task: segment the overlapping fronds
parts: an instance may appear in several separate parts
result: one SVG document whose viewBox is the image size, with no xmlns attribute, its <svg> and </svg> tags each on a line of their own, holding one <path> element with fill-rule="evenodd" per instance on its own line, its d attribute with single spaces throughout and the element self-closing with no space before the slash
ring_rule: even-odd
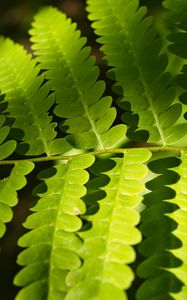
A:
<svg viewBox="0 0 187 300">
<path fill-rule="evenodd" d="M 176 80 L 175 81 L 181 88 L 180 99 L 182 103 L 187 104 L 187 88 L 186 84 L 187 80 L 187 4 L 185 0 L 180 1 L 180 2 L 175 0 L 173 1 L 166 0 L 165 2 L 164 0 L 164 6 L 168 9 L 167 14 L 168 16 L 176 26 L 176 32 L 169 35 L 168 39 L 170 42 L 168 49 L 177 56 L 184 59 L 184 61 L 183 68 L 181 68 L 180 72 L 181 73 L 176 76 Z M 185 113 L 184 117 L 187 119 L 187 114 Z"/>
<path fill-rule="evenodd" d="M 97 35 L 101 36 L 97 41 L 104 45 L 102 48 L 108 65 L 112 67 L 112 75 L 117 82 L 117 91 L 123 96 L 120 102 L 120 106 L 129 112 L 130 108 L 133 114 L 138 114 L 138 129 L 147 131 L 149 135 L 148 142 L 164 145 L 175 145 L 180 146 L 180 139 L 186 135 L 187 125 L 182 123 L 185 121 L 181 118 L 182 110 L 182 105 L 179 103 L 174 103 L 175 95 L 175 91 L 171 84 L 171 77 L 169 73 L 165 72 L 167 65 L 167 56 L 159 54 L 162 48 L 161 40 L 153 28 L 151 17 L 146 17 L 146 7 L 139 7 L 139 0 L 88 0 L 89 19 L 93 21 L 93 26 Z M 125 122 L 129 122 L 132 128 L 135 118 L 130 114 L 126 113 L 123 118 Z"/>
<path fill-rule="evenodd" d="M 173 231 L 173 235 L 181 241 L 181 247 L 177 249 L 173 249 L 172 252 L 175 256 L 181 260 L 181 266 L 177 268 L 173 268 L 171 271 L 180 279 L 183 284 L 182 290 L 177 294 L 172 295 L 174 299 L 181 300 L 185 300 L 187 297 L 187 234 L 186 230 L 187 218 L 187 154 L 185 153 L 181 155 L 181 163 L 175 170 L 180 176 L 180 180 L 174 185 L 172 187 L 176 192 L 175 198 L 171 201 L 180 208 L 169 215 L 177 224 L 177 228 Z"/>
<path fill-rule="evenodd" d="M 25 186 L 27 182 L 25 176 L 26 175 L 32 171 L 34 167 L 34 164 L 28 161 L 24 161 L 26 162 L 17 162 L 16 164 L 11 171 L 9 177 L 0 180 L 0 238 L 4 235 L 6 228 L 4 223 L 10 222 L 13 216 L 12 212 L 11 207 L 15 206 L 18 202 L 18 200 L 17 191 L 21 189 Z"/>
<path fill-rule="evenodd" d="M 10 180 L 11 175 L 9 178 L 3 179 L 0 180 L 0 238 L 4 235 L 6 228 L 4 223 L 8 222 L 11 220 L 12 216 L 12 212 L 10 208 L 10 206 L 14 206 L 16 203 L 16 201 L 11 201 L 9 198 L 13 199 L 15 197 L 10 194 L 7 198 L 7 193 L 6 189 L 7 185 L 7 181 L 11 181 Z M 6 159 L 7 157 L 13 153 L 16 147 L 16 142 L 13 140 L 6 140 L 8 136 L 10 129 L 8 126 L 4 125 L 6 119 L 4 115 L 0 115 L 0 160 Z M 16 185 L 14 185 L 15 189 L 12 189 L 16 191 L 17 189 Z"/>
<path fill-rule="evenodd" d="M 179 180 L 177 173 L 167 169 L 179 165 L 179 161 L 175 158 L 165 158 L 154 161 L 148 165 L 149 167 L 157 176 L 146 184 L 147 187 L 150 191 L 150 193 L 146 194 L 143 201 L 147 208 L 142 212 L 140 229 L 145 238 L 139 247 L 140 254 L 146 258 L 140 264 L 137 269 L 137 273 L 140 278 L 144 279 L 137 292 L 136 299 L 140 300 L 151 299 L 176 299 L 171 297 L 171 293 L 177 293 L 180 291 L 182 283 L 175 275 L 175 270 L 180 270 L 181 260 L 177 258 L 174 254 L 176 250 L 172 250 L 181 247 L 182 241 L 172 234 L 177 227 L 177 224 L 174 219 L 169 217 L 168 215 L 173 212 L 178 215 L 178 208 L 177 203 L 173 199 L 175 196 L 175 191 L 169 186 Z"/>
<path fill-rule="evenodd" d="M 9 39 L 0 38 L 0 90 L 2 94 L 6 94 L 4 101 L 9 103 L 6 110 L 8 117 L 13 118 L 15 131 L 14 132 L 14 137 L 24 142 L 19 145 L 19 152 L 29 155 L 37 155 L 45 153 L 48 155 L 51 154 L 57 154 L 68 151 L 66 149 L 71 147 L 62 139 L 53 140 L 57 134 L 54 129 L 56 125 L 55 123 L 51 123 L 52 119 L 48 112 L 54 102 L 54 94 L 50 94 L 50 88 L 48 84 L 43 84 L 44 76 L 39 74 L 39 69 L 36 65 L 36 61 L 31 59 L 31 55 L 27 54 L 21 45 L 15 44 Z"/>
<path fill-rule="evenodd" d="M 20 46 L 8 39 L 0 38 L 0 165 L 8 165 L 11 171 L 4 170 L 8 177 L 0 179 L 0 238 L 4 235 L 6 228 L 5 224 L 12 219 L 12 207 L 18 203 L 18 191 L 26 185 L 26 175 L 32 171 L 36 163 L 40 162 L 39 184 L 34 191 L 36 198 L 24 225 L 28 231 L 18 241 L 19 246 L 25 248 L 18 256 L 18 264 L 24 268 L 15 276 L 14 283 L 21 288 L 15 300 L 159 300 L 187 300 L 187 143 L 186 139 L 187 127 L 187 117 L 185 113 L 187 101 L 187 65 L 184 66 L 182 72 L 176 77 L 177 87 L 172 77 L 177 72 L 178 66 L 172 76 L 168 72 L 168 60 L 163 50 L 160 36 L 155 31 L 151 17 L 146 16 L 146 7 L 139 7 L 139 0 L 87 0 L 89 16 L 101 44 L 107 62 L 111 69 L 108 75 L 115 80 L 114 89 L 120 96 L 119 104 L 125 111 L 122 119 L 129 127 L 116 121 L 116 110 L 112 105 L 112 97 L 103 97 L 105 90 L 105 82 L 98 80 L 99 70 L 86 44 L 86 39 L 81 36 L 74 23 L 61 12 L 51 7 L 44 8 L 36 15 L 30 32 L 35 59 Z M 187 59 L 187 2 L 183 0 L 164 0 L 165 6 L 168 10 L 168 15 L 178 29 L 167 39 L 171 42 L 169 49 L 181 62 Z M 139 139 L 144 143 L 133 143 Z"/>
<path fill-rule="evenodd" d="M 41 198 L 32 209 L 35 213 L 29 216 L 25 223 L 25 227 L 33 230 L 22 236 L 19 242 L 20 247 L 29 247 L 21 253 L 18 258 L 18 263 L 26 267 L 15 277 L 15 284 L 21 286 L 25 286 L 16 297 L 16 300 L 31 299 L 43 300 L 44 299 L 64 299 L 67 290 L 67 286 L 65 282 L 65 277 L 68 270 L 74 269 L 79 267 L 81 262 L 77 254 L 79 248 L 81 244 L 81 240 L 75 234 L 83 225 L 78 215 L 85 213 L 85 206 L 81 198 L 86 192 L 84 185 L 89 179 L 88 173 L 84 169 L 90 166 L 94 161 L 94 156 L 87 154 L 69 161 L 58 165 L 48 170 L 43 171 L 39 177 L 45 182 L 37 187 L 36 192 Z"/>
<path fill-rule="evenodd" d="M 180 30 L 179 30 L 175 33 L 174 33 L 169 36 L 169 40 L 173 43 L 169 46 L 169 50 L 181 57 L 187 59 L 187 8 L 187 2 L 184 0 L 176 1 L 178 0 L 166 0 L 164 1 L 164 5 L 168 10 L 168 16 L 172 21 L 172 23 L 176 25 Z"/>
<path fill-rule="evenodd" d="M 96 148 L 101 149 L 110 148 L 119 145 L 128 139 L 125 136 L 126 127 L 121 124 L 110 128 L 114 121 L 116 116 L 116 112 L 115 107 L 111 108 L 112 98 L 108 97 L 101 98 L 105 88 L 104 81 L 97 81 L 99 70 L 95 63 L 95 58 L 90 56 L 90 47 L 85 47 L 86 39 L 79 36 L 80 32 L 76 30 L 76 25 L 71 23 L 70 19 L 67 19 L 66 16 L 53 7 L 44 9 L 36 15 L 33 27 L 30 32 L 32 36 L 31 41 L 35 43 L 32 47 L 37 55 L 37 59 L 40 63 L 39 68 L 46 70 L 45 75 L 52 90 L 56 91 L 56 107 L 54 111 L 57 116 L 65 119 L 61 127 L 68 135 L 67 139 L 76 147 L 86 149 Z"/>
<path fill-rule="evenodd" d="M 142 198 L 141 194 L 144 192 L 144 185 L 143 180 L 147 173 L 147 168 L 143 163 L 147 161 L 151 155 L 148 150 L 140 149 L 135 150 L 129 150 L 122 158 L 112 158 L 116 165 L 109 171 L 105 173 L 111 181 L 102 189 L 106 192 L 106 196 L 99 203 L 99 209 L 97 213 L 88 217 L 92 224 L 92 228 L 80 234 L 84 244 L 79 252 L 84 262 L 82 267 L 76 270 L 72 270 L 67 277 L 67 285 L 73 286 L 66 298 L 67 300 L 98 299 L 102 300 L 111 299 L 127 299 L 123 291 L 129 288 L 134 278 L 134 274 L 128 264 L 132 263 L 135 259 L 135 250 L 131 247 L 141 241 L 141 233 L 135 226 L 139 223 L 140 217 L 136 209 Z"/>
<path fill-rule="evenodd" d="M 12 140 L 6 140 L 8 136 L 10 130 L 9 126 L 4 125 L 6 119 L 5 116 L 1 115 L 0 116 L 0 160 L 1 160 L 5 159 L 13 153 L 16 148 L 16 141 Z"/>
<path fill-rule="evenodd" d="M 176 30 L 176 26 L 173 23 L 173 19 L 168 18 L 168 15 L 166 18 L 166 12 L 165 8 L 158 5 L 158 8 L 156 5 L 154 8 L 154 23 L 156 30 L 161 38 L 162 42 L 162 49 L 161 51 L 167 55 L 168 59 L 168 65 L 166 70 L 170 72 L 172 76 L 173 77 L 177 75 L 181 71 L 183 64 L 187 61 L 183 58 L 175 55 L 170 51 L 169 52 L 168 46 L 170 43 L 168 40 L 168 36 Z"/>
</svg>

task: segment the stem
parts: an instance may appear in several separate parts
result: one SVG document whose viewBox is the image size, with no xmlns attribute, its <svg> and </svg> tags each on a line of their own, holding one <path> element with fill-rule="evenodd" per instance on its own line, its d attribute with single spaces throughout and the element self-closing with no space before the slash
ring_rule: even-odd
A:
<svg viewBox="0 0 187 300">
<path fill-rule="evenodd" d="M 111 154 L 120 153 L 126 153 L 131 150 L 140 149 L 147 149 L 151 151 L 152 152 L 166 151 L 183 152 L 187 152 L 187 147 L 180 147 L 160 146 L 151 146 L 149 147 L 144 147 L 128 148 L 110 149 L 106 149 L 94 151 L 86 152 L 87 153 L 94 155 L 99 155 L 111 153 Z M 62 160 L 71 160 L 75 157 L 83 155 L 85 155 L 85 153 L 78 153 L 80 154 L 68 155 L 62 155 L 52 156 L 42 157 L 32 158 L 28 158 L 17 160 L 6 160 L 0 161 L 0 165 L 8 165 L 15 164 L 19 162 L 25 161 L 36 162 L 44 162 Z"/>
</svg>

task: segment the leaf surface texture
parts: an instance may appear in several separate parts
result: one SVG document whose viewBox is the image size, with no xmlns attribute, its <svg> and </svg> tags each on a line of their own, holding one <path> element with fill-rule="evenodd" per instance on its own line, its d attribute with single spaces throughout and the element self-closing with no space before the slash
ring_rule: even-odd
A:
<svg viewBox="0 0 187 300">
<path fill-rule="evenodd" d="M 135 0 L 106 0 L 102 1 L 96 0 L 87 0 L 88 5 L 89 19 L 94 22 L 92 25 L 97 35 L 101 37 L 97 41 L 103 45 L 101 49 L 104 53 L 108 65 L 112 67 L 111 74 L 113 80 L 117 81 L 115 89 L 121 96 L 120 105 L 125 111 L 129 111 L 124 114 L 123 121 L 136 127 L 133 116 L 138 114 L 138 121 L 139 139 L 145 139 L 149 142 L 164 145 L 175 145 L 180 146 L 180 141 L 186 134 L 187 129 L 183 118 L 180 118 L 182 111 L 182 107 L 181 103 L 175 103 L 175 90 L 172 86 L 172 79 L 170 74 L 165 71 L 168 63 L 167 57 L 161 53 L 162 46 L 161 41 L 153 27 L 151 17 L 146 15 L 146 7 L 139 7 L 139 1 Z M 136 135 L 131 135 L 131 139 L 136 139 Z M 146 138 L 145 131 L 149 134 Z"/>
<path fill-rule="evenodd" d="M 141 242 L 141 233 L 135 226 L 139 223 L 140 217 L 136 209 L 142 198 L 141 194 L 144 190 L 143 178 L 147 175 L 147 169 L 144 164 L 150 157 L 150 151 L 138 149 L 136 150 L 130 150 L 125 154 L 123 158 L 113 158 L 116 165 L 113 169 L 105 173 L 110 179 L 109 184 L 102 188 L 106 193 L 105 198 L 99 201 L 99 209 L 97 213 L 89 217 L 92 223 L 92 228 L 80 234 L 84 242 L 84 246 L 80 249 L 80 254 L 84 261 L 83 266 L 79 269 L 71 271 L 67 278 L 67 284 L 73 286 L 66 298 L 67 300 L 80 299 L 98 299 L 102 300 L 109 299 L 127 299 L 123 291 L 129 288 L 134 278 L 134 274 L 128 264 L 132 263 L 135 259 L 135 252 L 131 246 Z"/>
<path fill-rule="evenodd" d="M 50 93 L 50 88 L 48 84 L 44 84 L 44 76 L 39 74 L 39 69 L 36 65 L 36 60 L 31 60 L 31 55 L 26 52 L 21 45 L 15 44 L 9 39 L 5 39 L 1 38 L 0 43 L 0 87 L 1 93 L 6 95 L 4 102 L 8 102 L 8 106 L 5 111 L 14 121 L 14 135 L 17 140 L 21 140 L 22 142 L 19 146 L 19 153 L 30 155 L 39 155 L 44 153 L 48 155 L 53 154 L 58 154 L 64 152 L 72 148 L 62 139 L 54 140 L 57 134 L 55 131 L 56 124 L 52 120 L 52 116 L 49 116 L 48 110 L 52 107 L 55 99 L 54 94 Z"/>
<path fill-rule="evenodd" d="M 52 90 L 56 92 L 56 107 L 54 111 L 56 115 L 64 120 L 61 127 L 68 135 L 67 139 L 71 144 L 77 148 L 89 149 L 94 148 L 100 149 L 111 148 L 127 141 L 125 134 L 127 128 L 121 124 L 110 128 L 116 117 L 116 111 L 114 107 L 111 107 L 112 101 L 112 97 L 101 97 L 105 89 L 105 85 L 103 81 L 97 81 L 99 74 L 99 70 L 95 63 L 95 58 L 90 55 L 90 47 L 85 47 L 86 39 L 80 36 L 80 32 L 76 29 L 76 25 L 71 23 L 70 19 L 67 19 L 65 15 L 53 8 L 45 8 L 36 16 L 33 25 L 33 29 L 29 30 L 32 36 L 31 40 L 34 44 L 33 49 L 38 57 L 36 58 L 40 63 L 39 67 L 44 70 Z"/>
<path fill-rule="evenodd" d="M 18 198 L 17 191 L 23 188 L 27 183 L 25 176 L 26 175 L 30 173 L 33 169 L 34 168 L 34 164 L 28 161 L 24 161 L 26 162 L 19 162 L 13 167 L 9 176 L 5 178 L 0 180 L 0 236 L 1 238 L 4 234 L 6 229 L 5 224 L 6 223 L 11 221 L 13 217 L 13 213 L 10 207 L 14 207 L 18 202 Z"/>
<path fill-rule="evenodd" d="M 67 271 L 78 267 L 81 263 L 80 259 L 77 254 L 81 241 L 75 233 L 82 228 L 82 223 L 79 215 L 85 213 L 85 206 L 81 199 L 87 191 L 84 185 L 89 179 L 88 173 L 84 169 L 90 166 L 94 161 L 94 156 L 86 154 L 81 157 L 78 157 L 69 162 L 60 164 L 50 169 L 44 171 L 38 176 L 45 182 L 37 187 L 36 192 L 40 197 L 37 203 L 32 209 L 35 212 L 29 216 L 25 223 L 25 228 L 33 229 L 20 238 L 19 245 L 28 248 L 22 251 L 18 258 L 18 263 L 25 267 L 19 272 L 15 278 L 15 284 L 24 287 L 17 295 L 16 300 L 28 299 L 32 297 L 37 300 L 42 299 L 64 299 L 67 290 L 67 286 L 65 282 Z"/>
</svg>

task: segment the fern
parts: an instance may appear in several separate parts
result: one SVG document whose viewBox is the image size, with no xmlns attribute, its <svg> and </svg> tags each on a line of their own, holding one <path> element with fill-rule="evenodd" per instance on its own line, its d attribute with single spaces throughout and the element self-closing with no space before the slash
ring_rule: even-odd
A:
<svg viewBox="0 0 187 300">
<path fill-rule="evenodd" d="M 15 168 L 10 177 L 2 180 L 0 180 L 0 238 L 4 235 L 6 228 L 4 223 L 9 222 L 12 218 L 12 212 L 10 208 L 10 206 L 14 206 L 15 205 L 17 201 L 15 199 L 15 191 L 20 188 L 16 186 L 15 177 L 18 167 L 17 169 L 15 165 Z M 0 115 L 0 160 L 2 160 L 6 158 L 13 153 L 16 147 L 16 142 L 12 140 L 5 141 L 9 133 L 10 128 L 9 127 L 4 125 L 5 121 L 6 120 L 4 116 Z M 15 188 L 12 187 L 11 193 L 9 192 L 10 186 L 11 188 L 10 182 L 13 181 L 13 186 L 15 186 Z M 24 184 L 20 186 L 21 189 L 24 185 Z"/>
<path fill-rule="evenodd" d="M 74 233 L 81 228 L 81 221 L 77 215 L 85 213 L 85 206 L 80 198 L 87 192 L 83 185 L 88 179 L 88 174 L 82 170 L 94 162 L 92 155 L 84 155 L 66 163 L 58 165 L 53 169 L 45 170 L 39 175 L 40 179 L 44 180 L 45 185 L 39 186 L 36 193 L 41 196 L 41 199 L 32 210 L 36 213 L 29 216 L 25 224 L 27 229 L 34 229 L 22 237 L 19 242 L 20 246 L 29 248 L 23 251 L 18 258 L 18 263 L 27 266 L 15 277 L 15 284 L 23 286 L 29 285 L 18 294 L 17 299 L 27 299 L 33 297 L 37 299 L 62 299 L 67 289 L 64 278 L 67 273 L 67 271 L 78 267 L 81 263 L 79 258 L 76 254 L 80 246 L 81 242 Z M 76 195 L 71 193 L 76 188 Z M 56 173 L 51 177 L 51 173 Z"/>
<path fill-rule="evenodd" d="M 7 157 L 13 153 L 16 147 L 16 142 L 13 140 L 7 140 L 6 142 L 6 139 L 8 136 L 10 129 L 8 126 L 4 125 L 6 120 L 6 118 L 2 115 L 0 115 L 0 160 L 6 159 Z"/>
<path fill-rule="evenodd" d="M 46 70 L 46 77 L 49 81 L 52 90 L 56 91 L 56 106 L 54 112 L 58 117 L 65 119 L 63 123 L 62 128 L 70 135 L 66 138 L 77 148 L 89 149 L 93 148 L 100 149 L 104 149 L 113 146 L 119 146 L 125 139 L 125 125 L 118 125 L 109 129 L 114 121 L 116 116 L 115 108 L 111 108 L 112 98 L 110 97 L 101 98 L 105 88 L 104 82 L 100 81 L 96 81 L 98 77 L 99 73 L 98 67 L 94 66 L 95 58 L 89 56 L 90 48 L 84 46 L 86 42 L 86 38 L 80 38 L 80 32 L 75 30 L 76 26 L 69 21 L 64 15 L 53 8 L 48 8 L 43 10 L 36 16 L 33 24 L 33 28 L 30 32 L 32 35 L 31 41 L 34 41 L 33 49 L 35 50 L 35 54 L 39 56 L 37 59 L 40 63 L 40 68 Z M 68 106 L 66 100 L 69 99 Z M 52 30 L 55 26 L 56 31 Z"/>
<path fill-rule="evenodd" d="M 181 58 L 185 61 L 184 62 L 182 70 L 180 70 L 180 74 L 177 74 L 175 78 L 175 82 L 179 85 L 181 89 L 180 92 L 180 101 L 186 105 L 186 87 L 185 83 L 186 79 L 186 49 L 187 51 L 186 42 L 186 33 L 187 29 L 186 24 L 186 18 L 187 14 L 186 9 L 184 9 L 186 6 L 186 2 L 182 0 L 182 6 L 177 3 L 174 4 L 176 5 L 171 5 L 170 1 L 164 1 L 164 5 L 168 8 L 168 15 L 167 15 L 169 19 L 172 18 L 174 23 L 177 28 L 176 32 L 168 36 L 168 40 L 171 42 L 169 46 L 169 50 L 174 54 L 180 58 Z M 185 117 L 186 119 L 186 115 L 185 113 Z"/>
<path fill-rule="evenodd" d="M 23 153 L 29 155 L 37 155 L 45 153 L 48 155 L 53 154 L 58 154 L 66 151 L 70 149 L 70 146 L 68 147 L 63 139 L 53 141 L 57 133 L 54 131 L 55 123 L 51 123 L 52 117 L 48 115 L 47 111 L 50 109 L 54 102 L 54 94 L 49 94 L 50 88 L 47 83 L 42 85 L 44 78 L 43 74 L 38 77 L 39 69 L 36 65 L 36 61 L 31 59 L 31 55 L 27 54 L 25 50 L 19 45 L 15 44 L 10 39 L 1 39 L 0 46 L 0 51 L 1 55 L 0 60 L 0 82 L 1 92 L 6 95 L 4 101 L 9 103 L 6 110 L 8 117 L 13 118 L 14 120 L 13 128 L 17 129 L 14 133 L 16 138 L 23 141 L 23 143 L 19 144 L 18 150 L 21 154 Z"/>
<path fill-rule="evenodd" d="M 4 236 L 5 231 L 5 227 L 4 223 L 10 222 L 13 216 L 12 212 L 11 207 L 15 206 L 18 202 L 17 191 L 21 189 L 25 186 L 27 182 L 26 183 L 25 175 L 29 174 L 32 170 L 34 167 L 33 163 L 29 162 L 30 161 L 26 161 L 24 162 L 17 162 L 11 171 L 9 177 L 0 180 L 0 209 L 1 213 L 0 220 L 0 237 Z"/>
<path fill-rule="evenodd" d="M 135 227 L 139 221 L 139 213 L 133 209 L 140 203 L 142 197 L 140 195 L 144 190 L 144 185 L 142 181 L 147 172 L 147 168 L 142 163 L 147 161 L 151 154 L 146 150 L 138 150 L 130 151 L 121 158 L 114 158 L 116 165 L 111 171 L 105 173 L 110 179 L 110 183 L 103 188 L 106 193 L 106 197 L 98 203 L 100 203 L 99 212 L 88 219 L 92 222 L 92 228 L 86 231 L 81 234 L 84 244 L 80 251 L 80 256 L 84 259 L 84 263 L 81 269 L 71 271 L 67 277 L 67 281 L 68 285 L 73 286 L 67 297 L 68 300 L 75 299 L 110 299 L 126 299 L 123 290 L 129 288 L 134 278 L 133 273 L 129 267 L 124 265 L 135 261 L 135 253 L 131 245 L 135 245 L 141 241 L 141 234 Z"/>
<path fill-rule="evenodd" d="M 119 103 L 121 107 L 128 111 L 130 106 L 133 114 L 138 114 L 138 130 L 147 130 L 148 136 L 148 142 L 166 145 L 174 144 L 179 145 L 178 140 L 182 138 L 186 133 L 186 126 L 181 119 L 182 108 L 180 103 L 174 103 L 175 95 L 175 91 L 171 84 L 171 77 L 169 73 L 165 71 L 168 62 L 166 55 L 160 54 L 161 48 L 161 39 L 157 36 L 152 24 L 152 17 L 145 17 L 146 11 L 145 7 L 138 7 L 138 0 L 116 0 L 105 1 L 93 0 L 88 0 L 89 19 L 94 21 L 93 26 L 96 32 L 100 37 L 97 41 L 103 44 L 102 49 L 105 55 L 107 62 L 112 68 L 113 77 L 117 82 L 117 91 L 123 96 Z M 122 119 L 126 122 L 131 122 L 132 117 L 127 112 Z M 138 138 L 137 134 L 131 138 Z"/>
<path fill-rule="evenodd" d="M 186 42 L 185 44 L 186 36 L 186 14 L 187 14 L 186 10 L 187 6 L 185 1 L 180 1 L 180 3 L 176 1 L 173 4 L 170 0 L 166 0 L 164 1 L 164 5 L 168 10 L 168 17 L 173 20 L 173 22 L 178 28 L 183 30 L 172 34 L 168 37 L 169 41 L 173 42 L 169 47 L 170 51 L 183 58 L 187 58 L 186 53 Z"/>
<path fill-rule="evenodd" d="M 106 96 L 105 82 L 99 79 L 99 70 L 86 39 L 66 15 L 53 7 L 42 8 L 35 16 L 30 30 L 33 54 L 29 54 L 22 46 L 4 37 L 0 37 L 0 165 L 6 172 L 6 178 L 2 175 L 0 181 L 0 238 L 6 231 L 5 224 L 11 221 L 13 214 L 12 207 L 18 204 L 18 191 L 31 182 L 31 177 L 25 177 L 37 166 L 32 176 L 36 175 L 39 182 L 33 191 L 35 200 L 23 225 L 27 231 L 18 239 L 18 245 L 24 248 L 18 256 L 18 264 L 22 267 L 14 279 L 14 284 L 20 288 L 15 300 L 56 300 L 60 299 L 71 300 L 114 300 L 130 299 L 147 300 L 186 299 L 187 292 L 186 227 L 186 180 L 187 176 L 186 113 L 186 65 L 178 74 L 178 66 L 169 74 L 167 52 L 178 57 L 185 65 L 186 53 L 186 1 L 164 0 L 164 17 L 168 17 L 177 30 L 168 37 L 169 48 L 166 52 L 162 45 L 160 33 L 156 31 L 152 17 L 147 16 L 147 9 L 139 5 L 138 0 L 87 0 L 88 16 L 96 33 L 107 63 L 110 68 L 109 75 L 115 82 L 113 87 L 119 98 L 115 104 L 111 96 Z M 119 105 L 122 109 L 122 125 L 116 115 L 120 114 Z"/>
<path fill-rule="evenodd" d="M 178 226 L 173 232 L 177 239 L 182 241 L 182 248 L 172 250 L 172 252 L 176 257 L 180 259 L 182 263 L 180 267 L 172 270 L 175 275 L 182 281 L 184 285 L 181 292 L 176 296 L 175 295 L 175 299 L 185 299 L 187 294 L 186 270 L 186 235 L 185 231 L 186 223 L 186 215 L 187 217 L 186 208 L 186 202 L 185 204 L 186 196 L 186 172 L 187 162 L 186 153 L 184 153 L 181 157 L 181 165 L 176 168 L 176 172 L 181 176 L 181 180 L 176 183 L 173 187 L 176 192 L 176 195 L 173 202 L 177 205 L 178 205 L 179 209 L 173 212 L 170 216 L 178 225 Z"/>
<path fill-rule="evenodd" d="M 142 278 L 146 279 L 137 291 L 137 299 L 152 299 L 159 295 L 160 299 L 173 299 L 169 296 L 171 292 L 175 293 L 179 291 L 182 283 L 172 274 L 171 269 L 176 270 L 174 269 L 180 266 L 181 262 L 176 256 L 172 254 L 173 249 L 180 247 L 181 245 L 179 240 L 173 236 L 173 232 L 176 228 L 177 225 L 173 218 L 169 218 L 169 214 L 176 211 L 177 212 L 178 207 L 176 202 L 173 201 L 174 193 L 170 186 L 170 185 L 178 180 L 178 175 L 172 169 L 168 171 L 168 168 L 179 164 L 178 160 L 174 158 L 169 158 L 165 159 L 161 159 L 151 162 L 149 167 L 154 173 L 158 173 L 160 175 L 146 183 L 150 192 L 144 198 L 144 203 L 147 209 L 143 211 L 141 216 L 142 222 L 140 229 L 145 238 L 139 247 L 139 252 L 146 258 L 140 264 L 137 269 L 137 274 Z"/>
</svg>

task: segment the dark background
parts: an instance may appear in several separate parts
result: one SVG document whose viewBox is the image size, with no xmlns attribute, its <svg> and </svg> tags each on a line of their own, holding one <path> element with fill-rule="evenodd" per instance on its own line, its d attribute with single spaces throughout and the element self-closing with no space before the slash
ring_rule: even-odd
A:
<svg viewBox="0 0 187 300">
<path fill-rule="evenodd" d="M 76 22 L 83 35 L 89 37 L 89 42 L 93 47 L 93 51 L 96 50 L 96 56 L 98 53 L 98 60 L 100 59 L 100 55 L 95 48 L 97 46 L 95 42 L 95 37 L 87 19 L 87 15 L 85 9 L 86 4 L 86 0 L 23 0 L 0 0 L 0 35 L 6 36 L 12 38 L 13 40 L 22 44 L 29 50 L 29 36 L 27 32 L 30 27 L 31 22 L 33 17 L 42 6 L 48 5 L 52 5 L 57 7 L 64 12 Z M 161 6 L 162 0 L 140 0 L 140 3 L 147 6 L 150 14 L 155 14 Z"/>
<path fill-rule="evenodd" d="M 64 12 L 76 22 L 83 35 L 88 37 L 88 43 L 92 48 L 92 54 L 96 56 L 97 62 L 101 70 L 101 78 L 107 80 L 109 90 L 111 83 L 106 77 L 107 68 L 102 63 L 102 55 L 99 50 L 99 46 L 95 41 L 95 36 L 86 17 L 85 4 L 86 1 L 80 0 L 62 0 L 60 1 L 56 0 L 52 1 L 48 0 L 5 0 L 0 0 L 0 35 L 12 38 L 13 40 L 22 44 L 30 51 L 29 37 L 27 33 L 34 14 L 38 11 L 41 6 L 48 5 L 52 5 L 57 7 Z M 19 268 L 16 264 L 16 259 L 17 255 L 20 251 L 19 247 L 17 247 L 17 240 L 24 231 L 22 224 L 28 214 L 29 208 L 33 200 L 29 192 L 37 183 L 34 175 L 38 172 L 40 167 L 38 166 L 35 170 L 33 175 L 28 176 L 29 185 L 19 193 L 20 200 L 18 205 L 14 209 L 14 218 L 12 222 L 8 224 L 6 236 L 1 241 L 0 264 L 0 300 L 13 300 L 18 290 L 12 283 L 13 279 Z M 156 15 L 161 6 L 161 0 L 142 0 L 140 4 L 147 4 L 150 14 Z M 0 178 L 9 174 L 9 168 L 4 169 L 0 168 Z"/>
</svg>

